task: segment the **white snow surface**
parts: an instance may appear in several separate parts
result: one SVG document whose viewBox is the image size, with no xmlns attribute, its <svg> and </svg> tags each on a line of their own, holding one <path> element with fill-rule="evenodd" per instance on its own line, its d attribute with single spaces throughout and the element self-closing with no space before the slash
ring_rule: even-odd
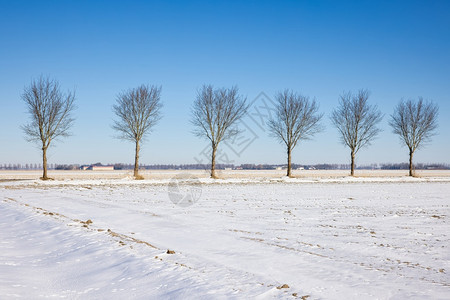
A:
<svg viewBox="0 0 450 300">
<path fill-rule="evenodd" d="M 171 180 L 113 180 L 23 181 L 0 183 L 0 298 L 141 299 L 157 298 L 180 299 L 247 299 L 255 298 L 352 299 L 450 299 L 450 293 L 450 180 L 441 178 L 403 178 L 271 179 L 255 181 L 242 179 L 214 180 L 182 180 L 178 185 L 181 194 L 192 192 L 200 198 L 190 206 L 177 206 L 170 200 L 167 185 Z M 278 288 L 285 284 L 290 287 Z"/>
</svg>

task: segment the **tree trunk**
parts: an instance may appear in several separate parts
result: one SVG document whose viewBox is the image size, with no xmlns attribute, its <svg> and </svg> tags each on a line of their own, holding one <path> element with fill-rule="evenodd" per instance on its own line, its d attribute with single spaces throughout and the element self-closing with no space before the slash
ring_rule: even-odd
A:
<svg viewBox="0 0 450 300">
<path fill-rule="evenodd" d="M 351 151 L 351 176 L 354 176 L 355 162 L 355 155 L 354 151 Z"/>
<path fill-rule="evenodd" d="M 413 158 L 414 150 L 413 152 L 410 148 L 409 157 L 409 176 L 414 176 L 413 163 Z"/>
<path fill-rule="evenodd" d="M 47 147 L 44 147 L 42 148 L 43 152 L 43 173 L 42 180 L 46 180 L 48 179 L 47 172 L 47 159 L 46 155 Z"/>
<path fill-rule="evenodd" d="M 217 178 L 215 172 L 215 162 L 217 147 L 214 145 L 212 145 L 212 150 L 211 167 L 211 178 Z"/>
<path fill-rule="evenodd" d="M 287 174 L 288 177 L 291 177 L 291 149 L 289 146 L 287 150 L 288 159 Z"/>
<path fill-rule="evenodd" d="M 139 152 L 140 150 L 139 141 L 136 141 L 135 157 L 134 172 L 134 177 L 137 179 L 139 176 L 138 171 L 139 173 Z"/>
</svg>

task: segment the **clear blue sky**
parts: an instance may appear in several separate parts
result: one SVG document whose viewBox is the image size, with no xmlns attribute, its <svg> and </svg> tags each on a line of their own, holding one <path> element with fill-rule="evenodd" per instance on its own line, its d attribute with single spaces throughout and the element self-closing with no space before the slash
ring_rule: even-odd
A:
<svg viewBox="0 0 450 300">
<path fill-rule="evenodd" d="M 131 143 L 115 139 L 111 126 L 114 116 L 111 108 L 118 92 L 144 83 L 162 85 L 163 117 L 143 146 L 140 161 L 145 164 L 168 163 L 195 163 L 197 158 L 207 163 L 201 153 L 208 143 L 191 135 L 190 111 L 197 89 L 206 83 L 221 87 L 238 86 L 242 94 L 251 102 L 263 91 L 271 98 L 277 91 L 288 88 L 317 100 L 324 115 L 323 123 L 325 130 L 313 139 L 299 144 L 292 155 L 294 163 L 348 163 L 349 151 L 339 141 L 337 133 L 329 121 L 330 112 L 337 105 L 339 95 L 344 91 L 366 88 L 371 91 L 370 101 L 386 115 L 381 124 L 383 131 L 373 145 L 360 151 L 356 163 L 406 162 L 408 153 L 388 126 L 389 116 L 400 99 L 423 97 L 438 103 L 440 110 L 438 134 L 428 146 L 416 153 L 416 162 L 450 162 L 450 1 L 188 1 L 0 1 L 0 163 L 37 163 L 41 161 L 39 148 L 25 141 L 20 126 L 29 120 L 20 96 L 25 85 L 43 73 L 59 80 L 64 89 L 76 89 L 77 97 L 76 123 L 72 130 L 73 136 L 54 144 L 49 154 L 49 163 L 133 162 L 134 148 Z M 221 145 L 222 150 L 233 163 L 285 163 L 285 149 L 248 117 L 245 122 L 253 132 L 254 141 L 244 150 L 237 146 L 238 155 L 225 145 Z"/>
</svg>

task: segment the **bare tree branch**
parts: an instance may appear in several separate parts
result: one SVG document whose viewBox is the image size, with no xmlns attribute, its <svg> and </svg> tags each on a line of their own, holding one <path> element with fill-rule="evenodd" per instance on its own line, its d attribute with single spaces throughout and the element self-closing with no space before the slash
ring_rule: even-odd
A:
<svg viewBox="0 0 450 300">
<path fill-rule="evenodd" d="M 138 173 L 139 163 L 140 142 L 150 133 L 152 129 L 161 118 L 161 112 L 162 104 L 160 99 L 161 87 L 142 85 L 134 89 L 130 89 L 121 93 L 117 97 L 116 103 L 113 107 L 114 112 L 118 118 L 114 123 L 112 127 L 119 133 L 118 138 L 134 142 L 136 147 L 135 152 L 135 159 L 134 174 L 135 178 L 140 178 Z"/>
<path fill-rule="evenodd" d="M 370 91 L 362 89 L 355 96 L 350 92 L 341 95 L 338 107 L 332 111 L 331 120 L 340 133 L 341 142 L 350 148 L 351 152 L 351 175 L 354 176 L 355 160 L 356 153 L 362 148 L 371 144 L 371 142 L 382 130 L 376 126 L 382 120 L 383 116 L 376 105 L 372 106 L 368 104 L 369 92 Z"/>
<path fill-rule="evenodd" d="M 211 171 L 211 177 L 215 178 L 215 156 L 219 143 L 232 137 L 239 133 L 239 131 L 231 127 L 244 116 L 248 108 L 246 104 L 246 99 L 238 94 L 238 87 L 226 88 L 222 88 L 214 89 L 212 85 L 205 85 L 197 92 L 197 97 L 192 108 L 192 117 L 191 122 L 194 126 L 194 135 L 207 138 L 211 143 L 212 148 Z"/>
<path fill-rule="evenodd" d="M 276 112 L 274 117 L 268 121 L 268 126 L 272 136 L 276 138 L 287 146 L 288 164 L 287 176 L 291 176 L 291 153 L 299 141 L 308 139 L 317 133 L 322 130 L 322 128 L 319 123 L 323 115 L 318 113 L 318 106 L 315 100 L 309 101 L 309 98 L 297 94 L 289 90 L 286 90 L 278 93 L 275 97 L 277 103 L 275 108 Z"/>
<path fill-rule="evenodd" d="M 389 124 L 392 127 L 393 133 L 398 134 L 404 144 L 408 147 L 410 159 L 409 164 L 409 175 L 413 177 L 413 156 L 414 152 L 425 144 L 431 141 L 431 137 L 436 134 L 438 111 L 438 106 L 432 102 L 424 102 L 423 98 L 420 96 L 417 102 L 412 100 L 402 101 L 397 105 L 391 117 Z"/>
<path fill-rule="evenodd" d="M 68 92 L 65 94 L 60 91 L 59 83 L 55 80 L 41 76 L 38 80 L 33 80 L 29 86 L 25 87 L 22 95 L 22 99 L 26 104 L 31 121 L 22 127 L 28 141 L 32 142 L 36 142 L 42 147 L 43 155 L 43 174 L 42 179 L 47 181 L 47 161 L 46 152 L 52 141 L 61 137 L 66 137 L 70 136 L 69 128 L 73 125 L 74 120 L 71 115 L 72 112 L 75 108 L 74 102 L 75 98 L 75 92 Z"/>
</svg>

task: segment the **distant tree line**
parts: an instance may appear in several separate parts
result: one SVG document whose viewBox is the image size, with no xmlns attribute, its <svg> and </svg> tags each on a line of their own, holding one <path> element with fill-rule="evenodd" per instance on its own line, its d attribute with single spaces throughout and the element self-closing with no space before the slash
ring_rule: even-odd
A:
<svg viewBox="0 0 450 300">
<path fill-rule="evenodd" d="M 210 170 L 211 164 L 152 164 L 151 165 L 141 164 L 139 166 L 139 170 Z M 216 169 L 219 170 L 231 169 L 236 170 L 273 170 L 278 168 L 287 169 L 287 164 L 242 164 L 238 165 L 230 164 L 216 164 Z M 291 168 L 294 170 L 304 169 L 305 170 L 351 170 L 351 164 L 300 164 L 292 163 Z M 360 165 L 355 168 L 358 170 L 372 170 L 376 169 L 385 170 L 409 170 L 409 163 L 383 163 L 381 164 Z M 0 170 L 39 170 L 43 168 L 41 164 L 5 164 L 0 164 Z M 450 170 L 450 164 L 442 163 L 418 163 L 414 165 L 416 170 Z M 49 164 L 48 170 L 80 170 L 80 164 Z M 114 166 L 114 170 L 134 170 L 134 164 L 117 163 L 113 164 L 107 164 Z M 103 164 L 96 163 L 95 165 L 101 165 Z"/>
<path fill-rule="evenodd" d="M 74 123 L 73 112 L 75 108 L 75 91 L 62 92 L 58 81 L 41 76 L 23 89 L 22 99 L 27 106 L 30 122 L 22 126 L 27 140 L 38 144 L 42 152 L 43 181 L 49 179 L 48 175 L 47 150 L 54 140 L 70 136 L 70 129 Z M 240 131 L 235 125 L 247 114 L 248 104 L 236 86 L 229 88 L 216 88 L 211 85 L 205 85 L 198 91 L 191 110 L 191 122 L 194 128 L 193 134 L 209 141 L 211 147 L 210 176 L 216 178 L 215 170 L 228 167 L 216 164 L 216 157 L 219 147 L 223 142 L 236 136 Z M 135 152 L 133 169 L 135 179 L 143 179 L 139 174 L 140 165 L 139 161 L 141 144 L 148 136 L 162 116 L 161 87 L 150 85 L 140 85 L 117 94 L 116 101 L 112 108 L 116 118 L 113 122 L 112 128 L 118 133 L 117 138 L 134 142 Z M 275 94 L 274 116 L 267 122 L 268 132 L 285 147 L 287 162 L 287 176 L 292 176 L 292 168 L 302 168 L 292 163 L 292 151 L 300 141 L 310 139 L 324 128 L 321 124 L 323 114 L 319 112 L 319 105 L 315 100 L 288 89 Z M 369 103 L 370 92 L 364 88 L 356 92 L 344 92 L 339 98 L 338 104 L 330 116 L 331 121 L 340 134 L 341 142 L 350 149 L 350 175 L 354 176 L 356 156 L 360 149 L 369 146 L 382 130 L 378 126 L 384 116 L 377 107 Z M 393 132 L 409 150 L 409 175 L 414 176 L 413 156 L 416 150 L 424 146 L 436 132 L 437 127 L 438 105 L 419 97 L 418 100 L 401 100 L 394 109 L 389 122 Z M 74 169 L 73 165 L 58 165 L 55 169 Z M 332 165 L 318 165 L 312 168 L 330 168 Z M 130 165 L 116 166 L 125 170 Z"/>
<path fill-rule="evenodd" d="M 0 164 L 0 169 L 3 170 L 41 170 L 42 168 L 42 164 L 14 164 L 8 163 L 10 164 L 3 163 L 5 164 Z M 48 164 L 47 169 L 50 170 L 77 170 L 81 167 L 80 166 L 79 164 L 57 164 L 51 163 L 53 164 Z"/>
</svg>

